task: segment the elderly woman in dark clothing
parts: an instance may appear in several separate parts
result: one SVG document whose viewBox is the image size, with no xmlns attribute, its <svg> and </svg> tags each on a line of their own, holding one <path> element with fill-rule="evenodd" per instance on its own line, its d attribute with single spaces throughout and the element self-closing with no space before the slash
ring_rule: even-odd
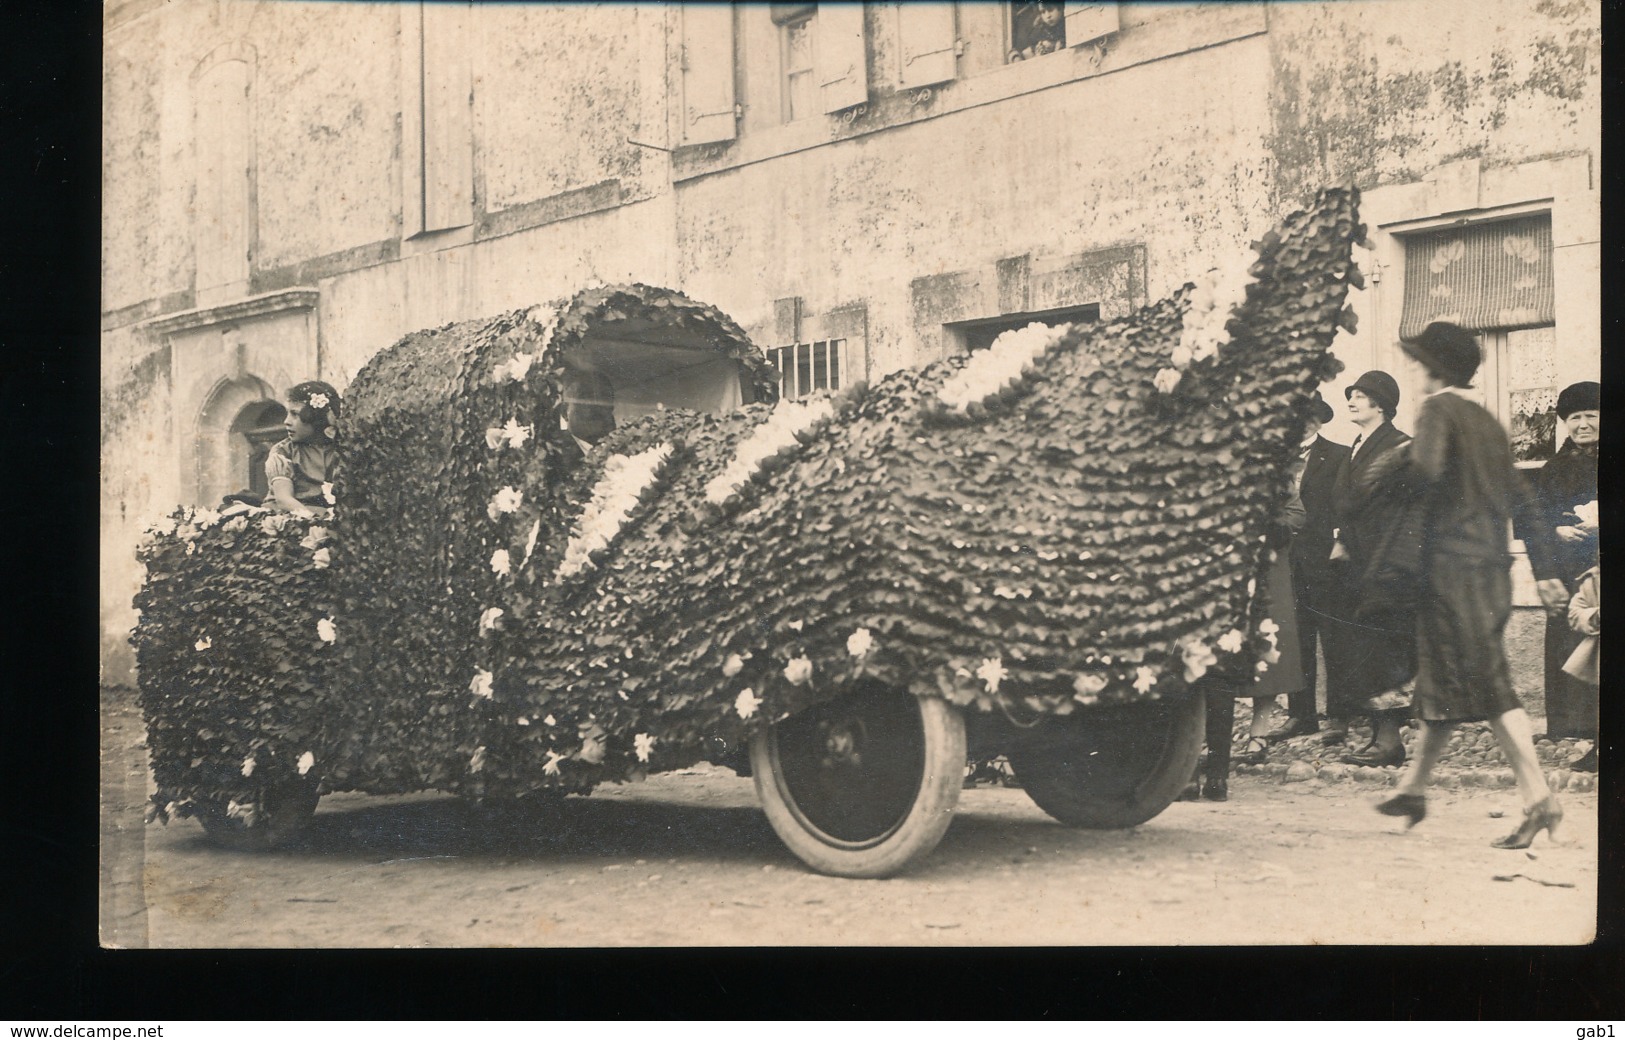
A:
<svg viewBox="0 0 1625 1040">
<path fill-rule="evenodd" d="M 1513 691 L 1502 636 L 1511 611 L 1510 559 L 1507 552 L 1507 528 L 1514 516 L 1526 516 L 1532 504 L 1526 486 L 1515 468 L 1506 432 L 1484 408 L 1459 393 L 1471 383 L 1482 356 L 1473 334 L 1451 323 L 1434 322 L 1403 348 L 1424 367 L 1426 398 L 1418 415 L 1416 437 L 1401 463 L 1421 493 L 1428 535 L 1423 560 L 1423 583 L 1417 609 L 1419 666 L 1415 708 L 1422 727 L 1415 757 L 1394 795 L 1376 806 L 1383 814 L 1407 817 L 1410 826 L 1425 818 L 1425 786 L 1455 724 L 1486 719 L 1513 771 L 1525 806 L 1524 818 L 1515 832 L 1491 843 L 1498 848 L 1527 848 L 1542 829 L 1554 840 L 1563 812 L 1548 786 L 1534 750 L 1530 721 Z"/>
<path fill-rule="evenodd" d="M 1361 432 L 1333 488 L 1334 542 L 1330 558 L 1342 572 L 1331 583 L 1342 595 L 1327 597 L 1322 635 L 1327 665 L 1328 740 L 1336 740 L 1354 716 L 1370 716 L 1374 730 L 1370 745 L 1345 757 L 1350 764 L 1397 767 L 1406 759 L 1400 731 L 1410 704 L 1403 688 L 1416 673 L 1414 602 L 1420 561 L 1421 527 L 1414 496 L 1405 485 L 1406 473 L 1390 463 L 1401 457 L 1411 438 L 1391 424 L 1399 401 L 1399 386 L 1390 374 L 1376 370 L 1365 373 L 1346 391 L 1349 415 Z"/>
<path fill-rule="evenodd" d="M 1583 519 L 1575 510 L 1597 501 L 1600 383 L 1580 381 L 1562 390 L 1555 408 L 1569 437 L 1553 458 L 1533 476 L 1536 507 L 1528 521 L 1519 525 L 1516 534 L 1525 542 L 1541 599 L 1548 613 L 1545 637 L 1545 701 L 1548 737 L 1596 739 L 1598 735 L 1598 688 L 1581 683 L 1563 672 L 1563 665 L 1581 638 L 1567 624 L 1567 606 L 1582 576 L 1597 560 L 1597 530 L 1593 518 Z M 1575 767 L 1595 769 L 1595 748 Z"/>
</svg>

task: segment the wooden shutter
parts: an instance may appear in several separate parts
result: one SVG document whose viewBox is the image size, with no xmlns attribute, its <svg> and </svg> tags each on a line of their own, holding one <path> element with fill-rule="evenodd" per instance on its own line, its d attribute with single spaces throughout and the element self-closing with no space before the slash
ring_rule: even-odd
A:
<svg viewBox="0 0 1625 1040">
<path fill-rule="evenodd" d="M 472 87 L 470 34 L 471 7 L 470 3 L 423 3 L 423 116 L 424 230 L 431 231 L 464 226 L 472 222 L 472 193 L 473 167 L 471 91 Z"/>
<path fill-rule="evenodd" d="M 734 61 L 734 13 L 732 4 L 695 3 L 681 5 L 682 35 L 681 80 L 682 85 L 681 140 L 686 144 L 700 144 L 734 140 L 736 135 Z"/>
<path fill-rule="evenodd" d="M 1114 2 L 1083 3 L 1067 0 L 1064 8 L 1066 43 L 1069 47 L 1087 43 L 1119 30 L 1119 17 L 1118 4 Z"/>
<path fill-rule="evenodd" d="M 820 3 L 814 21 L 815 76 L 819 84 L 821 110 L 827 113 L 836 112 L 867 101 L 867 66 L 863 24 L 864 5 L 860 3 Z"/>
<path fill-rule="evenodd" d="M 897 5 L 900 67 L 899 85 L 904 88 L 915 88 L 951 80 L 956 76 L 956 41 L 955 4 L 940 2 L 911 2 L 904 0 Z"/>
</svg>

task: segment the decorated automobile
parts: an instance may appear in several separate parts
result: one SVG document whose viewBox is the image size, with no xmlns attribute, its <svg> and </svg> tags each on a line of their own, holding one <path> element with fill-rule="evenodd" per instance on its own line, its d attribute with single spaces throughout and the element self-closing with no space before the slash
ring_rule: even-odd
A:
<svg viewBox="0 0 1625 1040">
<path fill-rule="evenodd" d="M 1202 741 L 1204 696 L 1245 686 L 1275 655 L 1260 582 L 1315 388 L 1339 367 L 1329 352 L 1358 272 L 1350 247 L 1362 237 L 1353 190 L 1329 190 L 1235 260 L 1120 321 L 1007 332 L 986 350 L 801 400 L 777 400 L 778 373 L 729 317 L 673 291 L 638 285 L 593 288 L 560 303 L 411 335 L 372 358 L 347 390 L 338 434 L 345 462 L 332 519 L 182 508 L 147 535 L 135 641 L 156 786 L 152 817 L 193 816 L 218 840 L 260 848 L 285 840 L 329 791 L 450 791 L 481 803 L 540 803 L 708 760 L 751 774 L 768 819 L 790 849 L 816 870 L 847 876 L 887 876 L 934 848 L 951 821 L 967 761 L 1004 753 L 1032 801 L 1064 824 L 1100 828 L 1133 827 L 1162 811 L 1190 777 Z M 587 451 L 558 418 L 593 387 L 612 387 L 616 427 Z"/>
</svg>

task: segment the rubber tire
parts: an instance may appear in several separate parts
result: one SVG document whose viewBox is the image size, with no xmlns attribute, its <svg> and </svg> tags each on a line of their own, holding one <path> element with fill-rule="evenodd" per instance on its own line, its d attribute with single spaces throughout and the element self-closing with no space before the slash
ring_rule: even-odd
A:
<svg viewBox="0 0 1625 1040">
<path fill-rule="evenodd" d="M 288 845 L 304 831 L 317 806 L 319 795 L 315 783 L 292 783 L 264 789 L 259 793 L 259 811 L 252 826 L 227 815 L 227 805 L 199 799 L 194 814 L 201 824 L 209 841 L 218 847 L 239 852 L 265 852 Z"/>
<path fill-rule="evenodd" d="M 1093 719 L 1100 728 L 1090 729 L 1090 715 L 1070 716 L 1062 725 L 1076 726 L 1077 739 L 1029 743 L 1011 748 L 1008 757 L 1016 777 L 1033 802 L 1053 818 L 1069 826 L 1092 829 L 1120 829 L 1140 825 L 1162 812 L 1188 784 L 1198 761 L 1205 734 L 1205 695 L 1198 693 L 1172 705 L 1146 704 L 1138 712 L 1128 709 Z M 1117 749 L 1116 761 L 1098 757 L 1103 752 L 1110 756 Z M 1103 776 L 1097 771 L 1103 764 L 1111 771 Z"/>
<path fill-rule="evenodd" d="M 935 848 L 948 828 L 961 791 L 966 757 L 965 723 L 959 710 L 941 699 L 872 688 L 831 704 L 820 705 L 755 735 L 750 743 L 750 760 L 757 794 L 770 824 L 789 850 L 814 870 L 829 875 L 854 878 L 880 878 L 894 875 Z M 854 698 L 906 698 L 912 701 L 922 746 L 919 764 L 919 784 L 906 808 L 890 827 L 865 839 L 839 839 L 811 821 L 798 803 L 782 765 L 780 740 L 790 733 L 805 732 L 807 725 L 795 725 L 808 716 L 830 716 Z M 861 788 L 847 787 L 846 797 L 863 797 Z"/>
</svg>

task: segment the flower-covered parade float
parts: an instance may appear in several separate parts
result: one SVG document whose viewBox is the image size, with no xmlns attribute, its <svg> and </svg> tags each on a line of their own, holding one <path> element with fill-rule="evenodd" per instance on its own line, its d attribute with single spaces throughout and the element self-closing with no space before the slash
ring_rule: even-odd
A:
<svg viewBox="0 0 1625 1040">
<path fill-rule="evenodd" d="M 1260 581 L 1314 390 L 1339 367 L 1328 351 L 1359 275 L 1350 246 L 1363 238 L 1353 190 L 1336 189 L 1176 296 L 1106 324 L 1017 329 L 982 351 L 801 401 L 777 401 L 777 372 L 726 315 L 672 291 L 637 285 L 593 288 L 561 303 L 411 335 L 370 360 L 348 389 L 338 434 L 345 459 L 332 520 L 181 509 L 147 537 L 135 640 L 156 785 L 153 817 L 196 816 L 221 841 L 268 847 L 292 834 L 326 791 L 451 791 L 480 802 L 539 802 L 712 759 L 750 773 L 774 829 L 814 869 L 849 876 L 886 876 L 931 850 L 948 827 L 968 758 L 1006 754 L 1032 800 L 1064 824 L 1131 827 L 1160 813 L 1188 779 L 1200 748 L 1205 694 L 1230 695 L 1275 657 Z M 558 419 L 582 371 L 612 382 L 619 426 L 584 454 Z"/>
</svg>

